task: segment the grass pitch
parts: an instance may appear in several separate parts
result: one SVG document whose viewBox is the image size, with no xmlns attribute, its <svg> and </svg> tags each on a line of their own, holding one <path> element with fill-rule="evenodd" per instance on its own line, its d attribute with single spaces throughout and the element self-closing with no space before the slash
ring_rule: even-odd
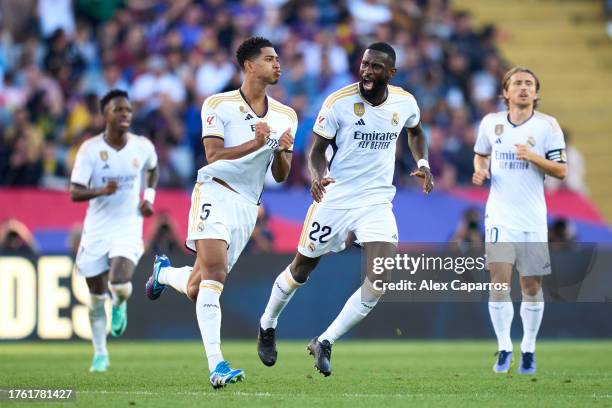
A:
<svg viewBox="0 0 612 408">
<path fill-rule="evenodd" d="M 202 346 L 199 342 L 139 342 L 111 341 L 109 345 L 111 364 L 109 372 L 101 374 L 89 374 L 88 369 L 92 352 L 90 344 L 85 342 L 0 344 L 0 388 L 74 388 L 77 392 L 76 403 L 1 403 L 6 407 L 27 405 L 61 407 L 124 407 L 291 406 L 369 407 L 414 406 L 587 406 L 612 407 L 612 341 L 539 341 L 537 354 L 538 374 L 534 376 L 520 376 L 515 373 L 517 360 L 510 374 L 494 375 L 492 371 L 494 343 L 490 341 L 341 341 L 334 346 L 332 357 L 333 374 L 326 379 L 313 369 L 313 360 L 305 351 L 306 342 L 279 342 L 279 360 L 273 368 L 264 367 L 258 360 L 254 341 L 227 341 L 223 343 L 224 356 L 235 366 L 246 369 L 246 381 L 215 392 L 210 386 Z"/>
</svg>

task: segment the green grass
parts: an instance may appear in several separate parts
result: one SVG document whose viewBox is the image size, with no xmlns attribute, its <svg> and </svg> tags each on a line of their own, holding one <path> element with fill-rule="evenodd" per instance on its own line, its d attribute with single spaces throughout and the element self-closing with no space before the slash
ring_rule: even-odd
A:
<svg viewBox="0 0 612 408">
<path fill-rule="evenodd" d="M 246 381 L 218 391 L 212 390 L 208 382 L 207 369 L 201 344 L 196 342 L 132 342 L 112 341 L 109 346 L 111 365 L 110 372 L 94 375 L 87 371 L 91 356 L 91 345 L 85 342 L 0 344 L 0 388 L 76 388 L 77 403 L 45 404 L 51 406 L 116 407 L 267 406 L 345 406 L 349 407 L 434 406 L 555 406 L 612 406 L 612 341 L 570 341 L 539 342 L 537 355 L 538 371 L 537 376 L 520 376 L 514 373 L 498 375 L 492 374 L 494 344 L 490 341 L 342 341 L 336 344 L 332 353 L 333 375 L 325 379 L 313 369 L 313 359 L 305 352 L 306 341 L 279 343 L 279 360 L 273 368 L 263 367 L 256 354 L 254 341 L 242 342 L 228 341 L 223 344 L 225 357 L 246 371 Z M 0 405 L 20 407 L 25 403 Z M 36 402 L 35 407 L 45 406 Z"/>
</svg>

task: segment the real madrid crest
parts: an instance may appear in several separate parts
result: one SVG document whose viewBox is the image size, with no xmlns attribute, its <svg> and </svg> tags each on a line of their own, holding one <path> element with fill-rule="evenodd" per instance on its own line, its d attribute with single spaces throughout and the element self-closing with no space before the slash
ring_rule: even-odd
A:
<svg viewBox="0 0 612 408">
<path fill-rule="evenodd" d="M 494 129 L 495 135 L 499 136 L 500 135 L 502 134 L 504 129 L 504 125 L 502 124 L 497 124 Z"/>
<path fill-rule="evenodd" d="M 139 167 L 139 163 L 138 159 L 135 158 L 132 163 L 132 164 L 134 168 L 138 168 Z"/>
<path fill-rule="evenodd" d="M 246 107 L 244 105 L 240 105 L 239 108 L 240 112 L 245 113 L 248 111 Z"/>
<path fill-rule="evenodd" d="M 365 107 L 364 103 L 360 102 L 356 103 L 354 103 L 354 113 L 359 117 L 363 116 L 365 112 Z"/>
<path fill-rule="evenodd" d="M 561 153 L 561 161 L 563 162 L 567 162 L 567 155 L 565 150 L 562 150 Z"/>
<path fill-rule="evenodd" d="M 309 246 L 309 249 L 312 253 L 315 249 L 315 244 L 312 242 L 310 242 L 308 248 Z"/>
<path fill-rule="evenodd" d="M 103 150 L 99 152 L 100 159 L 103 161 L 107 161 L 109 156 L 108 157 L 108 152 L 104 150 Z"/>
<path fill-rule="evenodd" d="M 535 147 L 536 143 L 535 138 L 533 136 L 529 136 L 527 140 L 527 144 L 532 147 Z"/>
<path fill-rule="evenodd" d="M 394 112 L 392 116 L 392 118 L 391 122 L 393 126 L 397 126 L 399 123 L 399 117 L 398 113 Z"/>
</svg>

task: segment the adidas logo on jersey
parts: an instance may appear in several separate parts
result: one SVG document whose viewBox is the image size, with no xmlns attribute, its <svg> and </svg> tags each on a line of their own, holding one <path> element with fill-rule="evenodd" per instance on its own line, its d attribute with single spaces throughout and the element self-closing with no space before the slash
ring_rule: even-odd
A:
<svg viewBox="0 0 612 408">
<path fill-rule="evenodd" d="M 104 170 L 109 169 L 110 169 L 110 167 L 107 162 L 103 167 L 102 169 Z"/>
<path fill-rule="evenodd" d="M 246 115 L 245 120 L 249 120 L 253 119 L 253 116 L 251 114 L 247 114 L 247 117 Z"/>
<path fill-rule="evenodd" d="M 495 144 L 500 144 L 502 143 L 501 138 L 498 137 L 495 142 Z"/>
<path fill-rule="evenodd" d="M 362 118 L 355 123 L 356 126 L 361 125 L 365 125 L 365 120 L 364 122 L 363 118 Z"/>
</svg>

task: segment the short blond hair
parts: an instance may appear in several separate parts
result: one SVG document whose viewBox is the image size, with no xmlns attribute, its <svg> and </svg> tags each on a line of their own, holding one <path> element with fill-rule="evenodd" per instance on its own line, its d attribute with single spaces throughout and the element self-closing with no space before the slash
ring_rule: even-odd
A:
<svg viewBox="0 0 612 408">
<path fill-rule="evenodd" d="M 533 71 L 528 68 L 520 66 L 515 66 L 507 72 L 504 76 L 502 80 L 502 89 L 507 91 L 511 78 L 514 74 L 524 72 L 530 74 L 535 80 L 536 88 L 536 92 L 539 92 L 540 88 L 540 82 L 538 78 Z M 508 99 L 504 97 L 503 92 L 500 96 L 507 108 L 509 107 L 509 103 Z M 534 109 L 538 107 L 539 98 L 534 101 Z"/>
</svg>

